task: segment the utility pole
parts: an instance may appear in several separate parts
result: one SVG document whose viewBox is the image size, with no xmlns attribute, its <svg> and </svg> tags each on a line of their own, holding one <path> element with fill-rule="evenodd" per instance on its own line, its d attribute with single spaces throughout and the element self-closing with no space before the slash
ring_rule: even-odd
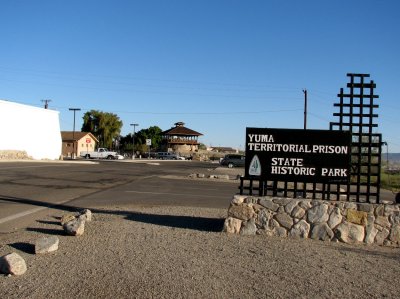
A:
<svg viewBox="0 0 400 299">
<path fill-rule="evenodd" d="M 133 144 L 132 155 L 133 153 L 132 158 L 133 159 L 135 159 L 135 154 L 134 145 L 135 131 L 135 127 L 140 125 L 138 124 L 130 124 L 130 126 L 133 126 L 133 133 L 132 138 Z"/>
<path fill-rule="evenodd" d="M 384 144 L 386 147 L 386 161 L 387 165 L 386 166 L 388 170 L 389 168 L 389 157 L 388 146 L 389 148 L 387 141 L 386 143 L 385 141 L 381 143 L 382 147 Z"/>
<path fill-rule="evenodd" d="M 304 130 L 308 129 L 307 128 L 307 89 L 303 89 L 304 97 Z"/>
<path fill-rule="evenodd" d="M 41 101 L 45 103 L 44 109 L 48 109 L 48 103 L 52 101 L 53 100 L 48 99 L 42 100 Z"/>
<path fill-rule="evenodd" d="M 75 135 L 74 137 L 75 133 L 75 115 L 76 111 L 80 111 L 82 109 L 78 108 L 69 108 L 69 110 L 74 112 L 73 127 L 73 148 L 72 159 L 76 158 L 75 157 Z"/>
</svg>

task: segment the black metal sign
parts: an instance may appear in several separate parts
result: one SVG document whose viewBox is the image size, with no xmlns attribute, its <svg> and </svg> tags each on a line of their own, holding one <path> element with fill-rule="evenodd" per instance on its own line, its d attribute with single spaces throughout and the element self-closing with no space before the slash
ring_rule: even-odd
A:
<svg viewBox="0 0 400 299">
<path fill-rule="evenodd" d="M 246 176 L 251 177 L 257 177 L 264 180 L 321 183 L 337 183 L 344 184 L 348 182 L 350 175 L 351 141 L 351 132 L 343 131 L 318 130 L 279 129 L 271 128 L 266 129 L 262 128 L 246 128 Z"/>
</svg>

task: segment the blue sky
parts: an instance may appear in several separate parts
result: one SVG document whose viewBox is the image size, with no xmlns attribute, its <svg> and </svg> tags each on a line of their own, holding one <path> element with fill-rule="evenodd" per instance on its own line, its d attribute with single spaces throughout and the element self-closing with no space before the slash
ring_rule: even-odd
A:
<svg viewBox="0 0 400 299">
<path fill-rule="evenodd" d="M 117 114 L 124 123 L 122 135 L 132 132 L 131 123 L 139 123 L 138 130 L 155 125 L 166 131 L 176 122 L 183 121 L 190 128 L 205 134 L 199 140 L 207 145 L 240 147 L 244 148 L 246 127 L 303 128 L 304 89 L 308 89 L 308 129 L 328 129 L 330 121 L 336 121 L 334 103 L 338 101 L 337 92 L 348 83 L 347 73 L 368 73 L 377 85 L 379 119 L 377 132 L 383 134 L 383 140 L 388 142 L 390 152 L 400 152 L 399 115 L 400 43 L 399 0 L 277 1 L 217 1 L 125 1 L 119 0 L 99 1 L 57 1 L 1 0 L 0 5 L 0 99 L 43 107 L 41 100 L 52 99 L 48 108 L 60 111 L 61 130 L 73 130 L 73 114 L 68 108 L 78 108 L 76 129 L 80 129 L 84 112 L 94 109 Z"/>
</svg>

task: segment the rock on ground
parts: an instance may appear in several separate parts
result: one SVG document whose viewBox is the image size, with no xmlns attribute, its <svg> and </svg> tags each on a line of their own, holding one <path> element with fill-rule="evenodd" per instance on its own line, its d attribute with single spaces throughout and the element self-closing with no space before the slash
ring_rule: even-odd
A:
<svg viewBox="0 0 400 299">
<path fill-rule="evenodd" d="M 0 272 L 4 274 L 19 275 L 23 275 L 27 270 L 27 266 L 25 260 L 18 254 L 14 252 L 1 257 L 0 258 Z"/>
<path fill-rule="evenodd" d="M 35 253 L 37 254 L 48 253 L 53 252 L 58 250 L 59 244 L 59 238 L 56 236 L 50 236 L 48 237 L 42 237 L 38 239 L 37 240 L 35 244 Z"/>
<path fill-rule="evenodd" d="M 79 236 L 83 235 L 85 227 L 85 221 L 83 218 L 79 217 L 80 218 L 75 218 L 63 224 L 63 228 L 66 234 L 68 235 L 75 236 Z"/>
</svg>

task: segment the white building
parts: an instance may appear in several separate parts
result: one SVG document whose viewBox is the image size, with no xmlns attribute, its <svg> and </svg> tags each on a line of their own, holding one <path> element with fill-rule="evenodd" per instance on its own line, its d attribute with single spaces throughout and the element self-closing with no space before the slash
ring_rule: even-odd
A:
<svg viewBox="0 0 400 299">
<path fill-rule="evenodd" d="M 62 143 L 60 130 L 59 113 L 58 111 L 35 107 L 8 101 L 0 100 L 0 150 L 21 151 L 25 151 L 28 155 L 34 159 L 59 159 L 61 155 Z"/>
</svg>

